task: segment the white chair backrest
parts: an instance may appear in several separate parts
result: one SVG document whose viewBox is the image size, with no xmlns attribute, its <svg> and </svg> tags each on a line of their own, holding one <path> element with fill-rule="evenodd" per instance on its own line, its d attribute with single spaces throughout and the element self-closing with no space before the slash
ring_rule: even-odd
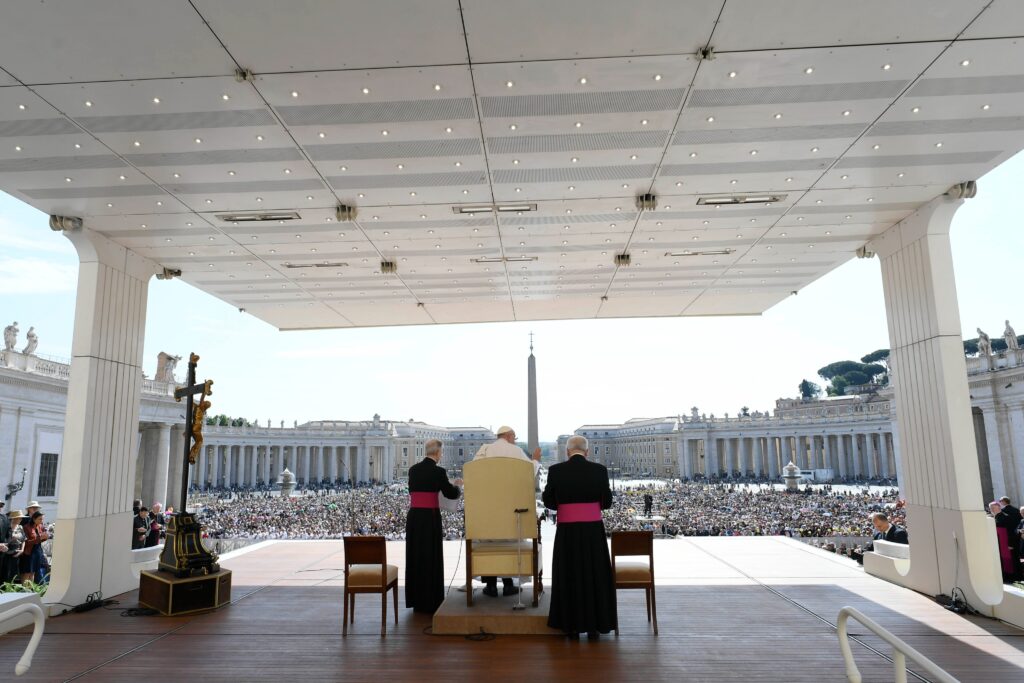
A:
<svg viewBox="0 0 1024 683">
<path fill-rule="evenodd" d="M 465 524 L 466 538 L 472 540 L 503 540 L 519 538 L 530 539 L 537 537 L 535 484 L 533 463 L 513 458 L 494 457 L 467 462 L 463 467 Z M 521 516 L 521 537 L 517 532 L 516 516 Z M 527 509 L 526 513 L 519 515 L 515 514 L 515 509 Z"/>
</svg>

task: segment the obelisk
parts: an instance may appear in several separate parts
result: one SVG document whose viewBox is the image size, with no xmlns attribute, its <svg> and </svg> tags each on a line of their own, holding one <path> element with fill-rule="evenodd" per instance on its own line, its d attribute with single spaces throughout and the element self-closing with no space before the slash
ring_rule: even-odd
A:
<svg viewBox="0 0 1024 683">
<path fill-rule="evenodd" d="M 528 450 L 531 456 L 535 450 L 539 445 L 538 430 L 537 394 L 536 371 L 536 361 L 533 352 L 533 334 L 531 331 L 530 336 L 530 354 L 528 358 Z"/>
</svg>

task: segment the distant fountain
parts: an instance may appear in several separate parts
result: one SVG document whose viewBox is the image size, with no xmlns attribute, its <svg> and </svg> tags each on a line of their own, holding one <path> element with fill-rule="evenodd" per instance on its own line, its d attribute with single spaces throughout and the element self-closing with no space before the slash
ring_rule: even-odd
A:
<svg viewBox="0 0 1024 683">
<path fill-rule="evenodd" d="M 281 473 L 277 482 L 282 497 L 289 497 L 293 495 L 296 485 L 295 475 L 286 468 Z"/>
<path fill-rule="evenodd" d="M 787 491 L 798 491 L 799 484 L 801 477 L 800 469 L 791 460 L 783 469 L 783 478 L 786 484 Z"/>
</svg>

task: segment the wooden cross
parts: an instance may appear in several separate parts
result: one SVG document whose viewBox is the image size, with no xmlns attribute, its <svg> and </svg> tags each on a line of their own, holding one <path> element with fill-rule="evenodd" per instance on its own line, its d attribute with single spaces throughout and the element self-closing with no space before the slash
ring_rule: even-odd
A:
<svg viewBox="0 0 1024 683">
<path fill-rule="evenodd" d="M 197 364 L 200 358 L 197 354 L 191 353 L 189 358 L 186 385 L 175 390 L 174 395 L 176 401 L 180 402 L 182 398 L 186 398 L 185 430 L 187 437 L 184 444 L 184 463 L 181 486 L 181 512 L 185 512 L 187 508 L 187 497 L 189 474 L 189 465 L 194 464 L 203 444 L 202 430 L 206 412 L 212 404 L 206 398 L 212 394 L 212 380 L 207 380 L 201 383 L 197 383 L 195 377 Z M 200 396 L 199 401 L 195 401 L 196 394 Z"/>
</svg>

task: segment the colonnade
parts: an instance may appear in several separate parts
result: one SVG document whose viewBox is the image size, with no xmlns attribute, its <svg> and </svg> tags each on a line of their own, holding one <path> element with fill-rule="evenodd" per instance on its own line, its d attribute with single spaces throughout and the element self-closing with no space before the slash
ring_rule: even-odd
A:
<svg viewBox="0 0 1024 683">
<path fill-rule="evenodd" d="M 729 435 L 705 434 L 699 437 L 682 436 L 679 451 L 679 472 L 681 477 L 688 478 L 701 474 L 707 476 L 734 474 L 779 478 L 784 466 L 792 461 L 803 470 L 832 469 L 835 479 L 856 478 L 896 478 L 896 465 L 894 433 L 880 430 L 816 434 L 796 433 L 765 435 Z"/>
</svg>

